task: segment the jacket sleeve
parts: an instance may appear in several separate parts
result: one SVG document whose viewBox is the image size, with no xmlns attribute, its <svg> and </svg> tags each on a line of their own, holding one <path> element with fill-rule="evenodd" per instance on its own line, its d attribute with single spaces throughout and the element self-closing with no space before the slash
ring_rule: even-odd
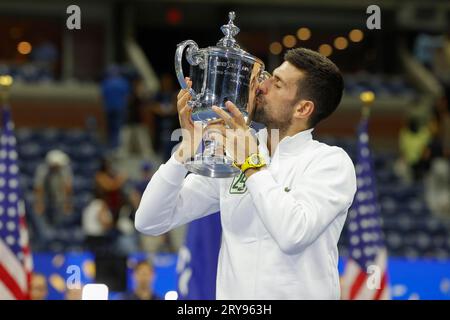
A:
<svg viewBox="0 0 450 320">
<path fill-rule="evenodd" d="M 344 151 L 340 150 L 324 156 L 316 163 L 311 163 L 303 174 L 295 176 L 290 191 L 285 189 L 287 186 L 281 185 L 276 181 L 269 170 L 263 170 L 252 175 L 246 182 L 247 186 L 257 210 L 259 216 L 267 230 L 278 244 L 281 250 L 288 254 L 294 254 L 299 252 L 316 240 L 333 221 L 341 214 L 345 214 L 352 203 L 356 190 L 356 179 L 354 167 L 352 161 Z"/>
<path fill-rule="evenodd" d="M 186 168 L 172 156 L 167 163 L 160 166 L 153 176 L 145 190 L 136 213 L 135 220 L 135 226 L 137 230 L 145 234 L 156 236 L 164 233 L 193 220 L 219 211 L 219 185 L 217 179 L 214 179 L 193 174 L 186 176 L 187 172 Z"/>
</svg>

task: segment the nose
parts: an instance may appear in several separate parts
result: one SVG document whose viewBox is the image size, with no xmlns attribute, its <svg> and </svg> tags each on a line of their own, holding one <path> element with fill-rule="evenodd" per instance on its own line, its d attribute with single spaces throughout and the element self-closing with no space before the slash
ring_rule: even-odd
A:
<svg viewBox="0 0 450 320">
<path fill-rule="evenodd" d="M 268 85 L 269 83 L 269 79 L 267 79 L 263 80 L 263 81 L 259 83 L 258 88 L 258 93 L 263 94 L 267 94 L 269 85 Z"/>
<path fill-rule="evenodd" d="M 263 94 L 267 94 L 269 86 L 269 80 L 271 79 L 271 75 L 269 72 L 265 71 L 263 71 L 259 77 L 258 92 L 259 93 Z"/>
</svg>

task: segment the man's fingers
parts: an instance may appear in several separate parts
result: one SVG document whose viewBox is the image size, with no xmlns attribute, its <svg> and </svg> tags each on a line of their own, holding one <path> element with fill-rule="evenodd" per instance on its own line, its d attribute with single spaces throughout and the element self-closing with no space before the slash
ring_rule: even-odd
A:
<svg viewBox="0 0 450 320">
<path fill-rule="evenodd" d="M 225 123 L 223 119 L 221 118 L 217 118 L 219 119 L 210 120 L 207 124 L 207 125 L 211 125 L 220 124 L 225 125 Z"/>
<path fill-rule="evenodd" d="M 177 96 L 177 100 L 179 100 L 182 96 L 188 92 L 190 91 L 187 89 L 181 89 L 178 94 Z M 191 88 L 192 86 L 192 82 L 189 77 L 185 77 L 186 85 L 187 83 L 187 88 Z"/>
<path fill-rule="evenodd" d="M 212 133 L 218 133 L 224 136 L 226 136 L 226 130 L 227 130 L 224 125 L 209 125 L 205 128 L 205 132 Z"/>
<path fill-rule="evenodd" d="M 245 120 L 243 115 L 240 111 L 235 104 L 230 101 L 227 101 L 225 104 L 228 110 L 232 115 L 234 117 L 234 121 L 240 126 L 245 126 Z"/>
<path fill-rule="evenodd" d="M 224 120 L 220 118 L 219 119 L 215 119 L 210 121 L 206 124 L 205 130 L 213 129 L 220 130 L 224 132 L 225 132 L 224 130 L 226 129 Z"/>
<path fill-rule="evenodd" d="M 183 128 L 187 128 L 191 126 L 192 124 L 191 118 L 192 108 L 188 105 L 187 104 L 180 110 L 179 115 L 180 119 L 180 123 Z"/>
<path fill-rule="evenodd" d="M 179 90 L 179 91 L 177 95 L 177 100 L 178 100 L 185 94 L 187 90 L 183 89 Z"/>
<path fill-rule="evenodd" d="M 231 128 L 235 129 L 237 126 L 233 119 L 227 112 L 216 106 L 212 106 L 212 110 L 222 118 L 226 124 L 227 125 Z"/>
<path fill-rule="evenodd" d="M 185 91 L 183 95 L 178 99 L 177 104 L 177 109 L 180 111 L 187 103 L 191 98 L 191 97 L 188 91 Z"/>
<path fill-rule="evenodd" d="M 181 89 L 178 94 L 177 96 L 177 100 L 178 100 L 187 93 L 190 92 L 186 89 Z"/>
<path fill-rule="evenodd" d="M 177 109 L 180 110 L 182 109 L 187 102 L 191 99 L 191 94 L 190 96 L 189 90 L 185 89 L 182 90 L 181 89 L 177 97 Z M 191 88 L 192 82 L 189 78 L 186 78 L 186 83 L 187 81 L 188 88 Z"/>
</svg>

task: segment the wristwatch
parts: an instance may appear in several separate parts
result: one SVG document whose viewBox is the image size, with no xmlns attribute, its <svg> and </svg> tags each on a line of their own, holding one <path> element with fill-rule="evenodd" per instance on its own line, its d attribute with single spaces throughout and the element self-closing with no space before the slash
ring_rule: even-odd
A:
<svg viewBox="0 0 450 320">
<path fill-rule="evenodd" d="M 238 166 L 235 162 L 233 165 L 238 168 L 243 172 L 251 168 L 258 168 L 262 167 L 266 165 L 264 158 L 259 154 L 258 153 L 254 153 L 249 156 L 242 165 Z"/>
</svg>

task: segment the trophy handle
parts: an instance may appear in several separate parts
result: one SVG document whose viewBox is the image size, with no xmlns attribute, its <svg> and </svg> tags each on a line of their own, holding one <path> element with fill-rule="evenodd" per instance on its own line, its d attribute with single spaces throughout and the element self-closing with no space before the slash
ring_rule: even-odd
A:
<svg viewBox="0 0 450 320">
<path fill-rule="evenodd" d="M 188 89 L 189 92 L 193 100 L 196 100 L 198 98 L 198 94 L 191 88 L 188 88 L 187 84 L 185 80 L 184 75 L 182 68 L 182 62 L 183 52 L 187 46 L 186 58 L 190 65 L 199 65 L 204 67 L 204 60 L 202 56 L 198 54 L 199 48 L 195 41 L 191 40 L 186 40 L 177 45 L 177 49 L 175 55 L 175 70 L 178 81 L 180 84 L 182 89 Z"/>
</svg>

